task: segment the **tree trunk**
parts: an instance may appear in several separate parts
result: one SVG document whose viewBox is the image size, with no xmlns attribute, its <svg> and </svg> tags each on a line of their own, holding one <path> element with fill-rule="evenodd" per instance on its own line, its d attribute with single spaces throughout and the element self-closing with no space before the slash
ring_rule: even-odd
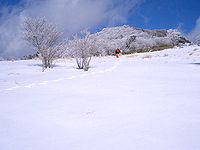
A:
<svg viewBox="0 0 200 150">
<path fill-rule="evenodd" d="M 89 70 L 89 66 L 91 59 L 91 57 L 86 57 L 88 58 L 84 58 L 83 61 L 83 67 L 84 71 L 88 71 Z"/>
<path fill-rule="evenodd" d="M 81 58 L 76 58 L 77 65 L 79 69 L 83 69 L 83 59 Z"/>
<path fill-rule="evenodd" d="M 50 68 L 51 66 L 51 65 L 50 61 L 46 58 L 44 58 L 46 57 L 42 58 L 43 70 L 44 72 L 44 69 Z"/>
</svg>

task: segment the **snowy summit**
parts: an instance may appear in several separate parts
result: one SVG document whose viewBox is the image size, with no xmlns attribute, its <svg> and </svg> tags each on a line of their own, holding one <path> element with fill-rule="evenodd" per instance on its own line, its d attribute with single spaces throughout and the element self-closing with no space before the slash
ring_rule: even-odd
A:
<svg viewBox="0 0 200 150">
<path fill-rule="evenodd" d="M 93 35 L 96 39 L 96 43 L 100 49 L 101 53 L 107 54 L 111 54 L 112 52 L 115 48 L 119 48 L 123 50 L 123 51 L 127 53 L 141 51 L 146 51 L 148 50 L 157 48 L 158 49 L 166 48 L 170 48 L 174 46 L 183 45 L 181 44 L 192 43 L 179 33 L 177 30 L 171 30 L 173 29 L 167 30 L 148 30 L 140 29 L 128 26 L 129 25 L 125 25 L 123 26 L 117 27 L 105 28 L 101 31 Z"/>
</svg>

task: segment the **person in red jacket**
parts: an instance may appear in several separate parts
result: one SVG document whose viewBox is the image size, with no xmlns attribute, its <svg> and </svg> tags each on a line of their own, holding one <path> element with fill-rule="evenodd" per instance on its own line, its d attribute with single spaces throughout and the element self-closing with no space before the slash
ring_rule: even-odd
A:
<svg viewBox="0 0 200 150">
<path fill-rule="evenodd" d="M 117 48 L 115 51 L 116 57 L 119 58 L 119 55 L 121 51 L 119 51 L 121 50 Z"/>
</svg>

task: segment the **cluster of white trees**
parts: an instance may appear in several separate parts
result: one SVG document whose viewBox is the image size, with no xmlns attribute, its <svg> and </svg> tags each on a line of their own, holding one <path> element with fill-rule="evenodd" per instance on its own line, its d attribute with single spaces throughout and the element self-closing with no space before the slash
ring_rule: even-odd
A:
<svg viewBox="0 0 200 150">
<path fill-rule="evenodd" d="M 33 47 L 37 52 L 42 60 L 43 69 L 52 67 L 52 63 L 55 59 L 68 56 L 75 58 L 78 68 L 87 71 L 89 68 L 90 61 L 92 56 L 97 55 L 110 55 L 114 54 L 114 49 L 118 48 L 125 52 L 132 50 L 142 49 L 161 46 L 165 45 L 172 46 L 177 45 L 182 42 L 183 43 L 188 42 L 185 38 L 181 36 L 181 34 L 175 30 L 147 30 L 139 29 L 128 26 L 114 27 L 110 28 L 106 28 L 99 32 L 92 35 L 86 30 L 81 31 L 79 34 L 74 35 L 72 39 L 64 41 L 62 37 L 62 33 L 57 31 L 56 26 L 52 24 L 47 22 L 46 18 L 33 19 L 35 18 L 26 18 L 24 24 L 24 39 L 28 41 Z"/>
<path fill-rule="evenodd" d="M 43 67 L 43 71 L 47 68 L 51 68 L 52 66 L 53 61 L 58 58 L 69 56 L 75 58 L 79 69 L 84 69 L 84 71 L 88 71 L 90 62 L 91 61 L 91 57 L 97 54 L 97 49 L 94 43 L 95 43 L 95 38 L 93 38 L 87 30 L 84 30 L 80 32 L 80 34 L 75 35 L 72 40 L 62 40 L 62 33 L 57 30 L 55 25 L 48 23 L 46 19 L 44 18 L 26 18 L 24 22 L 24 38 L 37 52 L 42 61 Z"/>
<path fill-rule="evenodd" d="M 139 29 L 125 25 L 123 26 L 107 28 L 106 28 L 99 32 L 94 34 L 94 35 L 96 39 L 96 44 L 98 44 L 98 48 L 101 53 L 105 55 L 109 55 L 113 53 L 113 49 L 120 48 L 123 52 L 134 51 L 140 50 L 148 48 L 149 49 L 154 47 L 165 46 L 174 46 L 183 43 L 187 42 L 187 40 L 176 30 L 149 30 Z"/>
</svg>

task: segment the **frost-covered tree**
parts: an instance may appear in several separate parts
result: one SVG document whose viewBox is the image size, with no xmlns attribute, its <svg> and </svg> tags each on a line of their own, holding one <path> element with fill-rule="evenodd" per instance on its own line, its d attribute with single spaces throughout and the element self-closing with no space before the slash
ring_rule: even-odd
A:
<svg viewBox="0 0 200 150">
<path fill-rule="evenodd" d="M 114 54 L 114 50 L 117 48 L 121 49 L 124 53 L 128 52 L 147 51 L 145 50 L 150 51 L 156 48 L 169 47 L 167 48 L 172 47 L 177 45 L 181 45 L 185 43 L 189 43 L 189 41 L 185 38 L 176 30 L 148 30 L 140 29 L 124 25 L 125 26 L 106 28 L 101 31 L 96 33 L 93 35 L 96 39 L 96 44 L 98 48 L 98 51 L 103 55 L 110 55 Z"/>
<path fill-rule="evenodd" d="M 72 57 L 76 59 L 76 62 L 79 69 L 84 69 L 84 71 L 88 71 L 90 62 L 92 57 L 93 56 L 97 54 L 97 49 L 95 43 L 95 38 L 91 36 L 90 32 L 86 31 L 88 30 L 84 30 L 80 32 L 80 35 L 76 35 L 72 37 L 74 38 L 68 42 L 68 45 L 69 53 Z"/>
<path fill-rule="evenodd" d="M 52 62 L 56 59 L 62 56 L 63 52 L 64 52 L 65 46 L 64 42 L 61 42 L 61 33 L 57 31 L 56 26 L 53 25 L 53 24 L 46 22 L 48 21 L 44 18 L 32 18 L 26 17 L 24 23 L 24 39 L 31 45 L 32 45 L 39 55 L 41 57 L 43 66 L 43 70 L 47 68 L 51 68 L 52 66 Z"/>
</svg>

